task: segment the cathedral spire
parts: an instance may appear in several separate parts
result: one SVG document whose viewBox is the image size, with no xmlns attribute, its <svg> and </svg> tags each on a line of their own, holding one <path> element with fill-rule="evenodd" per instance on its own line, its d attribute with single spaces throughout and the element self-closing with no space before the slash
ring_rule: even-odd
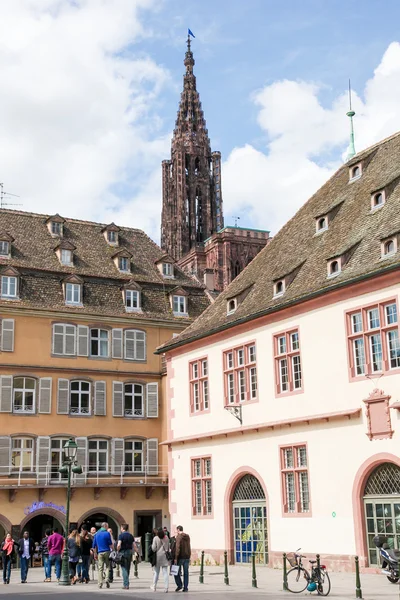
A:
<svg viewBox="0 0 400 600">
<path fill-rule="evenodd" d="M 346 157 L 346 161 L 350 160 L 356 154 L 355 145 L 354 129 L 353 122 L 353 117 L 355 116 L 355 112 L 352 109 L 351 83 L 349 78 L 349 110 L 346 114 L 350 119 L 350 141 Z"/>
<path fill-rule="evenodd" d="M 163 161 L 163 201 L 161 243 L 164 250 L 178 260 L 223 227 L 222 200 L 220 174 L 220 153 L 211 151 L 210 141 L 193 70 L 195 64 L 189 33 L 187 41 L 187 48 L 184 59 L 185 71 L 183 78 L 183 86 L 171 146 L 171 160 Z"/>
</svg>

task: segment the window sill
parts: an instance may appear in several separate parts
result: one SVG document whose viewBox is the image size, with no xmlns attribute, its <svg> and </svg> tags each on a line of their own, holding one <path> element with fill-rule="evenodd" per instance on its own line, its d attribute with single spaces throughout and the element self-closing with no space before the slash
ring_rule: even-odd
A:
<svg viewBox="0 0 400 600">
<path fill-rule="evenodd" d="M 372 214 L 376 212 L 382 208 L 386 204 L 384 203 L 378 205 L 377 206 L 371 207 L 370 212 L 370 214 Z"/>
<path fill-rule="evenodd" d="M 90 413 L 71 413 L 71 412 L 67 414 L 69 415 L 67 416 L 72 417 L 90 417 L 93 415 Z"/>
<path fill-rule="evenodd" d="M 273 299 L 281 298 L 284 294 L 284 292 L 281 292 L 273 295 Z"/>
<path fill-rule="evenodd" d="M 362 175 L 361 173 L 360 175 L 358 175 L 350 179 L 349 180 L 349 184 L 350 184 L 360 179 Z"/>
<path fill-rule="evenodd" d="M 328 230 L 330 228 L 326 227 L 324 228 L 319 230 L 315 232 L 314 236 L 318 236 L 322 234 Z"/>
<path fill-rule="evenodd" d="M 312 517 L 312 513 L 310 509 L 308 512 L 282 512 L 283 519 L 284 518 L 310 518 Z"/>
<path fill-rule="evenodd" d="M 1 296 L 1 299 L 4 300 L 10 301 L 14 301 L 18 300 L 19 302 L 20 298 L 17 296 Z"/>
<path fill-rule="evenodd" d="M 75 303 L 69 302 L 65 302 L 65 305 L 70 307 L 74 307 L 83 308 L 83 304 L 81 303 Z"/>
<path fill-rule="evenodd" d="M 131 308 L 125 307 L 126 312 L 129 313 L 142 313 L 143 311 L 141 307 L 137 308 Z"/>
<path fill-rule="evenodd" d="M 18 415 L 29 416 L 27 415 L 33 416 L 36 414 L 34 410 L 32 411 L 26 411 L 22 410 L 18 411 L 19 410 L 14 410 L 13 409 L 12 414 L 18 416 Z"/>
<path fill-rule="evenodd" d="M 188 313 L 181 313 L 173 312 L 173 315 L 176 317 L 183 317 L 185 318 L 189 317 Z"/>
<path fill-rule="evenodd" d="M 333 279 L 337 277 L 341 274 L 342 271 L 339 271 L 339 272 L 327 275 L 327 279 Z"/>
</svg>

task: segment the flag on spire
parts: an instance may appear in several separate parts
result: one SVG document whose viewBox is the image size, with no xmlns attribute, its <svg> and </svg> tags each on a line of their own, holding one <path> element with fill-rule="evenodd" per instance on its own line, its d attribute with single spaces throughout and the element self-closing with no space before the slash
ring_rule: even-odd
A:
<svg viewBox="0 0 400 600">
<path fill-rule="evenodd" d="M 195 36 L 189 28 L 188 31 L 188 36 L 193 36 L 191 37 L 195 38 Z"/>
</svg>

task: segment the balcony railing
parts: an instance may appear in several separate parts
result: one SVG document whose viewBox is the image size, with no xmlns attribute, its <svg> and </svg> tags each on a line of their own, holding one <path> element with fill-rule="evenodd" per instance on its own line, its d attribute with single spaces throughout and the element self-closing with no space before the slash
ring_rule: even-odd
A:
<svg viewBox="0 0 400 600">
<path fill-rule="evenodd" d="M 105 471 L 91 471 L 92 465 L 82 465 L 83 471 L 82 475 L 73 475 L 73 485 L 78 486 L 123 487 L 134 487 L 141 486 L 164 487 L 168 486 L 168 467 L 164 465 L 151 466 L 145 465 L 142 471 L 128 471 L 122 466 L 114 467 Z M 67 479 L 59 473 L 59 467 L 49 464 L 41 467 L 36 466 L 20 468 L 0 466 L 0 488 L 35 487 L 43 487 L 47 486 L 62 487 L 67 484 Z"/>
</svg>

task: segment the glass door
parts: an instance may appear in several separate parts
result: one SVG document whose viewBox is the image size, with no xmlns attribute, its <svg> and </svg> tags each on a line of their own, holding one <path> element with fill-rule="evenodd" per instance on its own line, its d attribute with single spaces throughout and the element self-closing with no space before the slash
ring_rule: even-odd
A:
<svg viewBox="0 0 400 600">
<path fill-rule="evenodd" d="M 252 553 L 255 553 L 257 564 L 267 564 L 268 560 L 267 521 L 266 507 L 264 502 L 255 503 L 243 502 L 242 503 L 234 502 L 233 505 L 234 529 L 235 559 L 235 563 L 247 563 L 251 562 Z"/>
<path fill-rule="evenodd" d="M 370 565 L 380 565 L 379 549 L 375 545 L 373 541 L 374 535 L 381 534 L 388 538 L 387 542 L 390 548 L 395 549 L 400 549 L 400 498 L 380 498 L 375 499 L 369 498 L 364 500 L 365 506 L 365 512 L 369 560 Z"/>
</svg>

